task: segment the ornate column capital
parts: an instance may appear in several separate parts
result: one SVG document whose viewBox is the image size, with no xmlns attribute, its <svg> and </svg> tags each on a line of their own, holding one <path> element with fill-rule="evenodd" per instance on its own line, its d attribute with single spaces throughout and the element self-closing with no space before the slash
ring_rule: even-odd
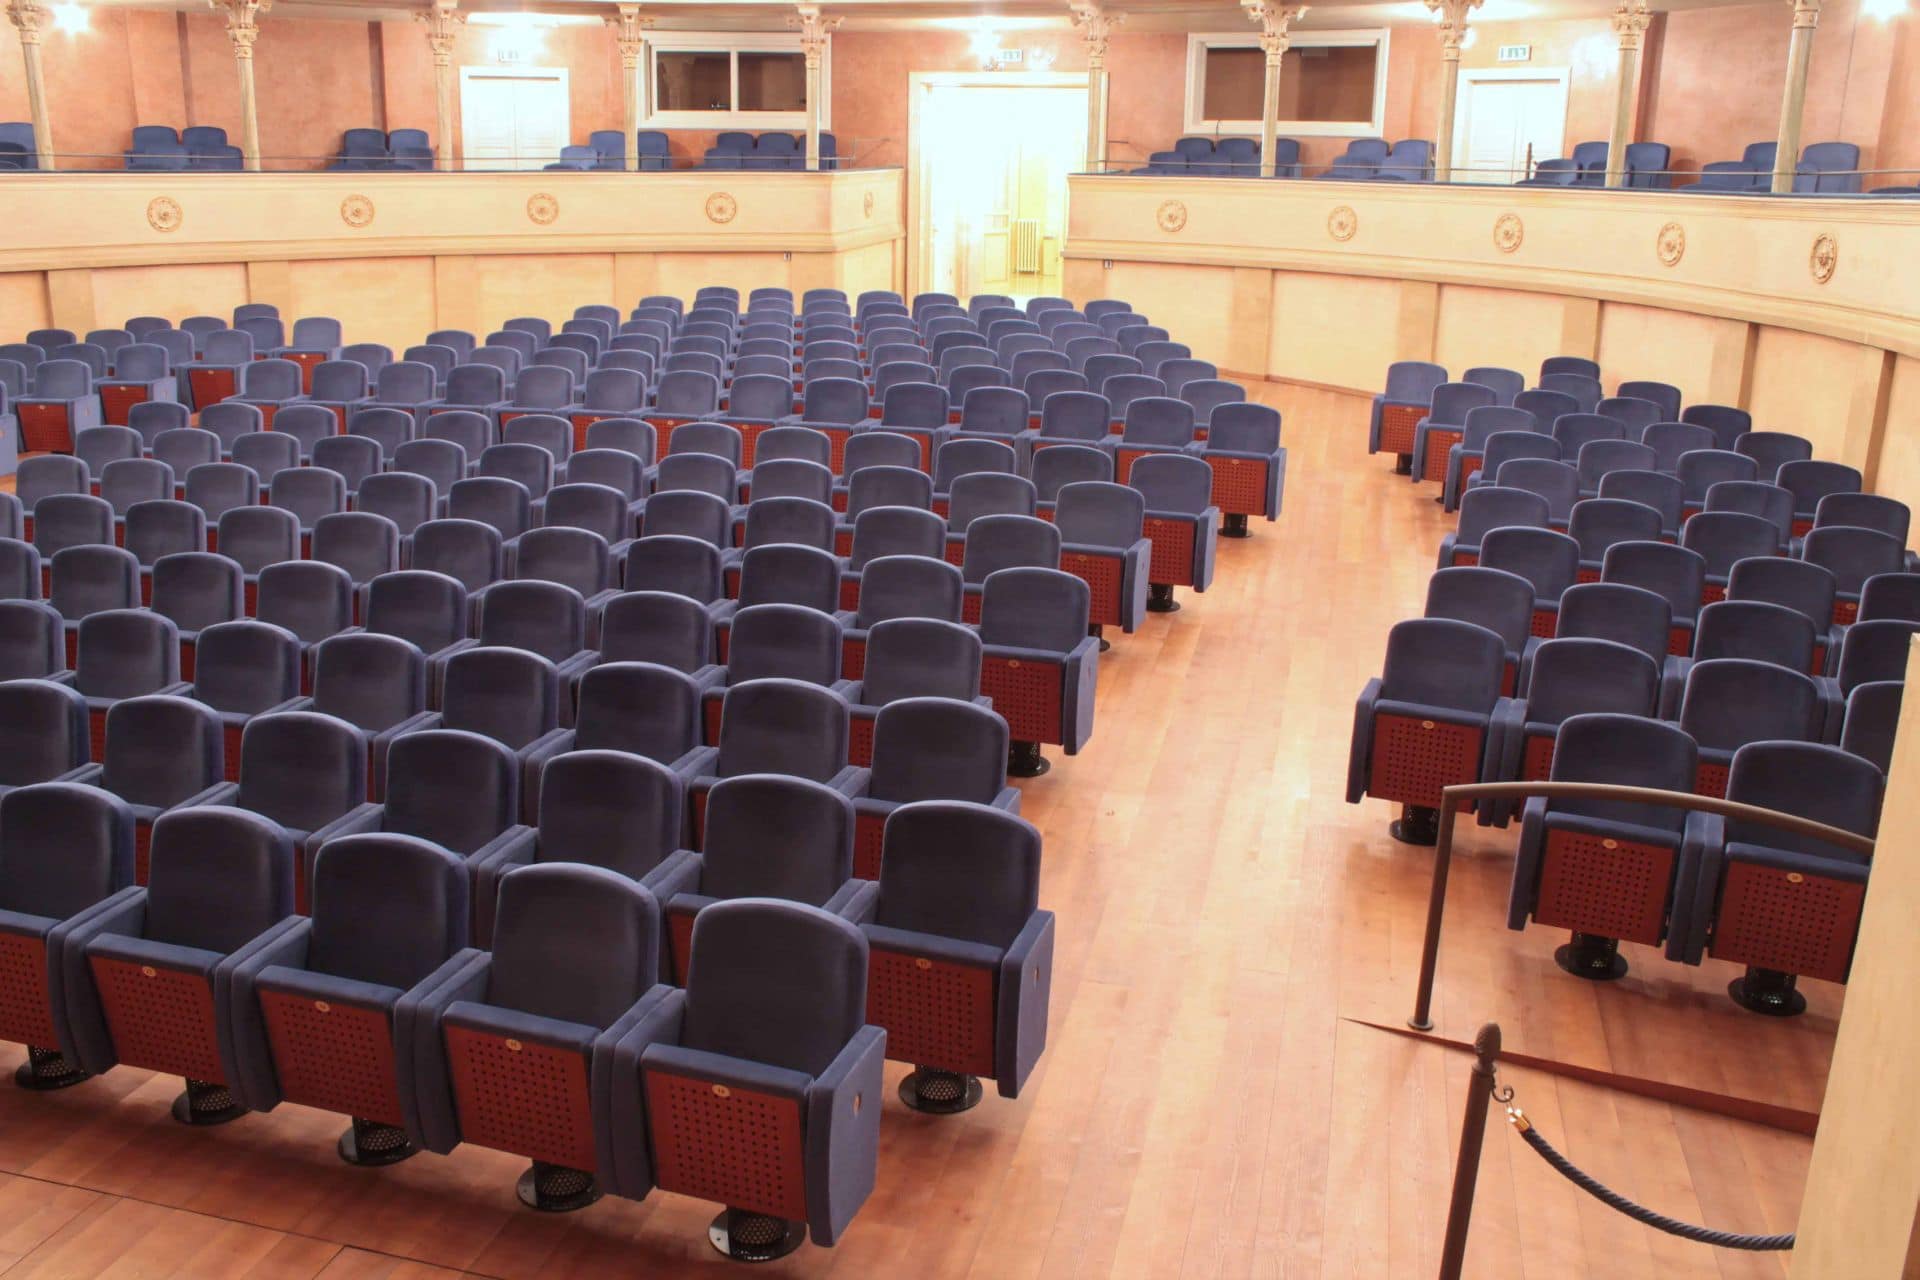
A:
<svg viewBox="0 0 1920 1280">
<path fill-rule="evenodd" d="M 1623 51 L 1638 50 L 1651 21 L 1652 14 L 1647 0 L 1621 0 L 1609 19 L 1616 35 L 1618 48 Z"/>
<path fill-rule="evenodd" d="M 259 15 L 271 8 L 271 0 L 209 0 L 210 7 L 224 14 L 228 35 L 236 60 L 249 61 L 253 58 L 253 47 L 259 33 L 257 22 Z"/>
<path fill-rule="evenodd" d="M 1308 5 L 1275 3 L 1270 0 L 1242 0 L 1242 7 L 1249 20 L 1261 26 L 1260 43 L 1269 66 L 1278 66 L 1290 46 L 1290 24 L 1308 11 Z"/>
<path fill-rule="evenodd" d="M 1427 7 L 1436 15 L 1442 41 L 1443 59 L 1458 62 L 1468 26 L 1468 16 L 1471 10 L 1479 8 L 1482 0 L 1425 0 Z"/>
<path fill-rule="evenodd" d="M 22 45 L 37 45 L 41 43 L 44 28 L 51 18 L 51 11 L 36 0 L 10 0 L 6 10 L 9 21 L 16 28 Z"/>
<path fill-rule="evenodd" d="M 631 72 L 638 68 L 644 49 L 645 33 L 654 27 L 656 19 L 651 16 L 643 16 L 638 4 L 622 3 L 617 6 L 617 14 L 602 19 L 613 34 L 622 59 L 624 69 Z"/>
<path fill-rule="evenodd" d="M 1789 0 L 1793 13 L 1793 29 L 1811 29 L 1817 26 L 1822 6 L 1822 0 Z"/>
<path fill-rule="evenodd" d="M 416 13 L 416 20 L 425 24 L 427 40 L 437 66 L 450 65 L 458 30 L 466 24 L 466 16 L 458 11 L 457 0 L 432 0 L 425 9 Z"/>
<path fill-rule="evenodd" d="M 818 4 L 798 4 L 787 20 L 787 25 L 800 31 L 802 49 L 809 70 L 818 70 L 831 33 L 839 28 L 844 21 L 843 17 L 826 17 Z"/>
<path fill-rule="evenodd" d="M 1070 0 L 1071 18 L 1074 26 L 1079 29 L 1087 49 L 1090 70 L 1103 69 L 1110 38 L 1116 29 L 1125 23 L 1125 13 L 1110 13 L 1093 0 Z"/>
</svg>

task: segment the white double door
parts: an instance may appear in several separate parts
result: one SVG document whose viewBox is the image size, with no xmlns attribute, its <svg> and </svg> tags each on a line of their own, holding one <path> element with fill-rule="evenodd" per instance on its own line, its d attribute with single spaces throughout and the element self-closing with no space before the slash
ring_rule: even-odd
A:
<svg viewBox="0 0 1920 1280">
<path fill-rule="evenodd" d="M 1505 70 L 1462 70 L 1460 79 L 1453 150 L 1453 182 L 1511 183 L 1527 176 L 1528 158 L 1537 161 L 1569 155 L 1565 136 L 1568 89 L 1566 69 L 1532 68 Z"/>
<path fill-rule="evenodd" d="M 570 142 L 570 106 L 567 70 L 547 68 L 465 68 L 461 70 L 462 152 L 464 167 L 482 169 L 539 169 L 560 158 L 561 148 Z"/>
</svg>

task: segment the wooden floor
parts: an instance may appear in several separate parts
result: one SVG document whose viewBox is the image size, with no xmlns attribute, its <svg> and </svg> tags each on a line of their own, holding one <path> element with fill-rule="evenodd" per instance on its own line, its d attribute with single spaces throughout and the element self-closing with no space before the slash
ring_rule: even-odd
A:
<svg viewBox="0 0 1920 1280">
<path fill-rule="evenodd" d="M 1042 901 L 1060 918 L 1049 1048 L 1025 1096 L 944 1120 L 907 1113 L 888 1092 L 878 1189 L 837 1249 L 806 1249 L 768 1271 L 793 1275 L 1422 1277 L 1436 1268 L 1468 1058 L 1367 1025 L 1399 1026 L 1410 1009 L 1431 856 L 1385 838 L 1386 804 L 1345 805 L 1344 771 L 1354 696 L 1379 666 L 1389 624 L 1418 613 L 1444 519 L 1429 495 L 1364 454 L 1364 399 L 1275 386 L 1262 393 L 1284 410 L 1291 465 L 1285 518 L 1243 542 L 1222 542 L 1217 586 L 1116 644 L 1102 662 L 1097 730 L 1090 748 L 1026 786 L 1025 811 L 1047 836 Z M 187 1131 L 166 1117 L 179 1082 L 125 1069 L 45 1097 L 0 1087 L 0 1274 L 7 1276 L 639 1276 L 725 1266 L 703 1240 L 713 1206 L 663 1194 L 551 1218 L 520 1209 L 512 1192 L 521 1161 L 470 1147 L 385 1170 L 350 1169 L 332 1154 L 340 1118 L 292 1106 L 210 1131 Z M 1690 969 L 1629 946 L 1630 976 L 1611 987 L 1581 984 L 1552 965 L 1560 934 L 1503 927 L 1513 834 L 1473 831 L 1457 861 L 1436 1009 L 1439 1035 L 1466 1041 L 1482 1020 L 1499 1020 L 1511 1049 L 1555 1061 L 1807 1111 L 1818 1110 L 1841 991 L 1809 982 L 1810 1013 L 1797 1021 L 1761 1020 L 1728 1003 L 1726 965 Z M 1616 1188 L 1670 1214 L 1737 1231 L 1791 1230 L 1809 1152 L 1807 1138 L 1544 1073 L 1507 1073 L 1540 1131 Z M 1489 1132 L 1468 1271 L 1473 1277 L 1778 1277 L 1780 1258 L 1710 1250 L 1641 1229 L 1562 1182 L 1501 1125 Z M 0 1065 L 10 1073 L 22 1052 L 4 1045 Z"/>
</svg>

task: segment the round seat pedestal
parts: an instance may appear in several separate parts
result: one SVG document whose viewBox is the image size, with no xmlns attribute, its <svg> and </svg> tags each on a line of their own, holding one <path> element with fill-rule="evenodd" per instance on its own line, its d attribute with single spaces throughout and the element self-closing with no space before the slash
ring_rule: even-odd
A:
<svg viewBox="0 0 1920 1280">
<path fill-rule="evenodd" d="M 1591 981 L 1612 981 L 1624 976 L 1628 969 L 1627 961 L 1618 954 L 1618 939 L 1577 932 L 1571 934 L 1570 942 L 1555 950 L 1554 957 L 1557 965 L 1571 975 Z"/>
<path fill-rule="evenodd" d="M 898 1095 L 903 1104 L 911 1109 L 928 1114 L 955 1114 L 974 1108 L 983 1098 L 983 1088 L 978 1077 L 921 1066 L 904 1076 L 898 1088 Z"/>
<path fill-rule="evenodd" d="M 187 1079 L 185 1090 L 174 1100 L 171 1110 L 172 1117 L 180 1123 L 198 1126 L 209 1126 L 227 1123 L 247 1113 L 247 1109 L 235 1102 L 226 1085 Z"/>
<path fill-rule="evenodd" d="M 14 1074 L 14 1082 L 18 1087 L 33 1091 L 52 1091 L 81 1083 L 91 1078 L 91 1074 L 70 1063 L 58 1050 L 29 1046 L 27 1061 L 21 1064 Z"/>
<path fill-rule="evenodd" d="M 1775 1017 L 1792 1017 L 1803 1013 L 1806 1007 L 1806 998 L 1796 990 L 1796 975 L 1751 966 L 1743 976 L 1730 983 L 1727 989 L 1729 997 L 1743 1008 L 1760 1015 Z"/>
<path fill-rule="evenodd" d="M 1221 537 L 1234 538 L 1247 538 L 1252 537 L 1248 522 L 1248 516 L 1244 514 L 1227 514 L 1223 518 L 1219 533 Z"/>
<path fill-rule="evenodd" d="M 376 1167 L 395 1164 L 416 1154 L 416 1149 L 401 1128 L 354 1116 L 351 1126 L 340 1135 L 336 1149 L 342 1160 L 355 1166 Z"/>
<path fill-rule="evenodd" d="M 1099 641 L 1099 651 L 1104 653 L 1111 649 L 1111 642 L 1104 637 L 1102 624 L 1091 624 L 1088 630 L 1088 635 Z"/>
<path fill-rule="evenodd" d="M 778 1259 L 794 1252 L 805 1241 L 805 1224 L 745 1210 L 728 1208 L 721 1211 L 709 1224 L 709 1241 L 718 1252 L 732 1260 L 744 1262 L 763 1262 Z"/>
<path fill-rule="evenodd" d="M 1041 754 L 1041 746 L 1038 742 L 1015 740 L 1010 743 L 1007 768 L 1008 775 L 1012 777 L 1037 777 L 1049 771 L 1051 763 Z"/>
<path fill-rule="evenodd" d="M 1146 608 L 1149 612 L 1162 613 L 1177 612 L 1182 606 L 1174 599 L 1174 587 L 1170 584 L 1150 583 Z"/>
<path fill-rule="evenodd" d="M 1391 837 L 1403 843 L 1426 847 L 1437 846 L 1438 837 L 1439 815 L 1438 810 L 1425 806 L 1403 805 L 1401 818 L 1391 823 L 1389 829 Z"/>
<path fill-rule="evenodd" d="M 540 1211 L 558 1213 L 575 1211 L 595 1203 L 604 1195 L 593 1175 L 584 1171 L 535 1160 L 520 1177 L 516 1186 L 516 1193 L 523 1204 Z"/>
</svg>

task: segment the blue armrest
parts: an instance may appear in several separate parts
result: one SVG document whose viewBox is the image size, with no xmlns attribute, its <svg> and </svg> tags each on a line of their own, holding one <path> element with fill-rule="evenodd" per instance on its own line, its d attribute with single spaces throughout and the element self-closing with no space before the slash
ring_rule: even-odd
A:
<svg viewBox="0 0 1920 1280">
<path fill-rule="evenodd" d="M 282 1100 L 258 993 L 262 986 L 291 990 L 297 977 L 303 975 L 311 936 L 311 921 L 303 919 L 295 927 L 280 934 L 272 945 L 259 950 L 231 969 L 228 1017 L 239 1069 L 228 1083 L 238 1100 L 252 1111 L 273 1110 Z"/>
<path fill-rule="evenodd" d="M 1687 815 L 1679 856 L 1676 863 L 1665 950 L 1668 959 L 1696 965 L 1702 961 L 1724 861 L 1725 819 L 1719 815 L 1696 811 Z"/>
<path fill-rule="evenodd" d="M 1035 912 L 1001 959 L 996 993 L 995 1078 L 1000 1095 L 1007 1098 L 1017 1097 L 1045 1049 L 1052 977 L 1055 928 L 1053 912 L 1041 910 Z"/>
<path fill-rule="evenodd" d="M 861 925 L 871 920 L 877 910 L 879 889 L 877 882 L 850 877 L 823 905 L 824 909 L 839 915 L 856 925 Z"/>
<path fill-rule="evenodd" d="M 49 964 L 49 987 L 56 1030 L 61 1036 L 60 1051 L 69 1061 L 96 1075 L 112 1067 L 117 1059 L 86 953 L 88 941 L 106 934 L 136 934 L 143 927 L 146 898 L 145 887 L 128 886 L 74 917 L 53 926 L 46 935 Z"/>
<path fill-rule="evenodd" d="M 1358 804 L 1366 794 L 1369 777 L 1372 733 L 1375 709 L 1379 702 L 1383 684 L 1378 677 L 1369 681 L 1357 699 L 1350 743 L 1349 765 L 1347 777 L 1346 801 L 1351 804 Z"/>
<path fill-rule="evenodd" d="M 630 1199 L 641 1199 L 655 1184 L 647 1143 L 626 1141 L 616 1121 L 628 1094 L 639 1092 L 620 1067 L 620 1046 L 634 1031 L 651 1025 L 657 1011 L 684 998 L 683 994 L 664 984 L 654 984 L 628 1010 L 594 1038 L 589 1075 L 598 1175 L 608 1190 Z"/>
<path fill-rule="evenodd" d="M 886 1033 L 878 1027 L 864 1026 L 854 1035 L 821 1076 L 805 1085 L 805 1179 L 810 1237 L 817 1246 L 832 1246 L 872 1191 L 876 1176 Z"/>
<path fill-rule="evenodd" d="M 491 954 L 469 947 L 457 953 L 398 1002 L 395 1013 L 396 1068 L 404 1108 L 410 1102 L 418 1133 L 410 1126 L 409 1137 L 419 1146 L 442 1155 L 460 1143 L 457 1116 L 439 1019 L 457 1001 L 478 1001 L 485 997 L 491 962 Z"/>
</svg>

